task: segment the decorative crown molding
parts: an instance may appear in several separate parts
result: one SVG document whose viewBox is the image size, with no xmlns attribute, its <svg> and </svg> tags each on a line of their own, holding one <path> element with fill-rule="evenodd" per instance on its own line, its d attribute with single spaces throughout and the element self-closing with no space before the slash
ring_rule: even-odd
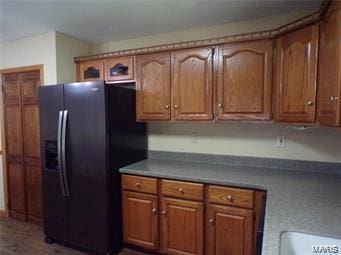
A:
<svg viewBox="0 0 341 255">
<path fill-rule="evenodd" d="M 274 29 L 270 30 L 240 34 L 221 37 L 210 39 L 199 40 L 184 42 L 166 44 L 132 49 L 116 51 L 112 52 L 74 58 L 74 62 L 77 63 L 95 60 L 107 59 L 109 58 L 125 56 L 159 52 L 182 49 L 207 46 L 213 46 L 223 44 L 243 41 L 247 41 L 263 39 L 270 39 L 278 37 L 278 36 L 303 27 L 312 23 L 320 21 L 323 17 L 331 4 L 332 0 L 322 0 L 319 10 L 299 19 Z"/>
</svg>

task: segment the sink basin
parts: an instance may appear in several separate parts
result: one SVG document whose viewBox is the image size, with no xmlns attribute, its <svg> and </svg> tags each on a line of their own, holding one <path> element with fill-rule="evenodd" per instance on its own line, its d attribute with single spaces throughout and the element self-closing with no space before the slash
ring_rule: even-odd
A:
<svg viewBox="0 0 341 255">
<path fill-rule="evenodd" d="M 319 254 L 330 255 L 341 255 L 341 239 L 327 237 L 315 235 L 301 233 L 295 232 L 283 232 L 281 236 L 280 255 L 315 255 Z"/>
</svg>

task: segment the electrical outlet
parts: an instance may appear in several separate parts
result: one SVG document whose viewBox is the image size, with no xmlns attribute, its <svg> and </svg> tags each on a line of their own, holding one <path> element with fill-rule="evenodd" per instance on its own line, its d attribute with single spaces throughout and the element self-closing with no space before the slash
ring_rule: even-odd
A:
<svg viewBox="0 0 341 255">
<path fill-rule="evenodd" d="M 282 148 L 286 147 L 286 137 L 284 136 L 277 136 L 277 141 L 276 146 L 280 148 Z"/>
<path fill-rule="evenodd" d="M 193 144 L 197 144 L 198 142 L 198 134 L 196 133 L 192 133 L 191 140 Z"/>
</svg>

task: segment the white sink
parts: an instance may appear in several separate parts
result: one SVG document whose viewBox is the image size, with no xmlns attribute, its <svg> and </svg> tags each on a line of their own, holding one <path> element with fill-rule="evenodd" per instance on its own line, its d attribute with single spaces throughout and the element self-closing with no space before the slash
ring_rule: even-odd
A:
<svg viewBox="0 0 341 255">
<path fill-rule="evenodd" d="M 317 255 L 321 254 L 328 255 L 341 255 L 341 239 L 327 237 L 315 235 L 306 234 L 295 232 L 283 232 L 281 236 L 280 255 Z"/>
</svg>

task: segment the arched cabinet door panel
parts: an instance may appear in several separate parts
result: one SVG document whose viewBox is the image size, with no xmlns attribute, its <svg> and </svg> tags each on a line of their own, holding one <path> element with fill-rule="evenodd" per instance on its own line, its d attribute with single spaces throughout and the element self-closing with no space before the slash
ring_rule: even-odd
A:
<svg viewBox="0 0 341 255">
<path fill-rule="evenodd" d="M 320 124 L 331 126 L 341 126 L 341 2 L 334 1 L 320 25 L 319 57 L 319 62 L 318 105 L 317 119 Z"/>
<path fill-rule="evenodd" d="M 214 48 L 194 48 L 196 49 L 181 50 L 172 52 L 172 115 L 174 120 L 213 120 L 213 58 Z"/>
<path fill-rule="evenodd" d="M 281 122 L 314 124 L 315 120 L 316 98 L 317 68 L 318 40 L 318 25 L 315 24 L 282 36 L 277 40 L 276 73 L 276 120 Z"/>
<path fill-rule="evenodd" d="M 109 59 L 105 60 L 105 79 L 107 82 L 111 82 L 129 80 L 134 80 L 134 58 L 133 56 L 129 56 L 127 57 L 122 57 Z"/>
<path fill-rule="evenodd" d="M 138 56 L 136 58 L 136 78 L 137 100 L 137 118 L 139 121 L 160 120 L 170 120 L 171 107 L 170 102 L 171 97 L 170 93 L 170 53 L 158 53 L 156 54 L 150 54 Z"/>
<path fill-rule="evenodd" d="M 103 60 L 97 60 L 95 61 L 91 61 L 79 63 L 78 65 L 79 70 L 77 71 L 79 72 L 78 79 L 80 82 L 87 81 L 103 80 L 104 78 L 104 67 Z"/>
<path fill-rule="evenodd" d="M 217 118 L 220 120 L 269 120 L 272 118 L 271 103 L 272 81 L 273 41 L 271 40 L 231 44 L 219 47 L 219 51 L 217 64 L 218 66 L 216 103 Z"/>
</svg>

